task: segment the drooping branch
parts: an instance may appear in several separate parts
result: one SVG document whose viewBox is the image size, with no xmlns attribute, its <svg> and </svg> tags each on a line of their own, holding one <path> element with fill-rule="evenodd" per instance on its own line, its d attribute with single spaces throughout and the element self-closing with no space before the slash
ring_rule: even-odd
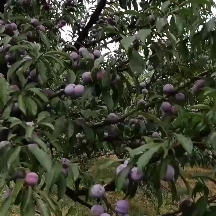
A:
<svg viewBox="0 0 216 216">
<path fill-rule="evenodd" d="M 81 47 L 82 43 L 88 35 L 88 33 L 90 29 L 97 21 L 98 20 L 101 13 L 105 6 L 107 1 L 105 0 L 100 0 L 95 10 L 91 16 L 89 21 L 85 27 L 84 28 L 79 35 L 78 39 L 77 40 L 74 45 L 77 48 L 75 49 L 79 49 Z"/>
</svg>

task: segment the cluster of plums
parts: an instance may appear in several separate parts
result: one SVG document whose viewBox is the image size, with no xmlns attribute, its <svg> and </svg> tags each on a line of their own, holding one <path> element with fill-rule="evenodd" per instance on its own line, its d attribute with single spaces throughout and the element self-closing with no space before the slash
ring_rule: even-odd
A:
<svg viewBox="0 0 216 216">
<path fill-rule="evenodd" d="M 116 203 L 115 211 L 119 214 L 123 215 L 124 216 L 128 215 L 129 211 L 129 202 L 126 200 L 118 200 Z M 103 199 L 103 198 L 105 195 L 105 189 L 102 185 L 98 184 L 95 184 L 91 189 L 91 196 L 96 199 Z M 135 182 L 139 182 L 143 180 L 144 178 L 144 173 L 136 168 L 138 167 L 133 167 L 130 171 L 128 178 L 129 178 Z M 103 206 L 98 204 L 96 205 L 94 205 L 91 209 L 91 214 L 94 216 L 110 216 L 109 214 L 105 213 L 105 210 Z M 163 179 L 165 181 L 171 181 L 173 180 L 175 175 L 175 171 L 173 167 L 170 165 L 167 166 L 167 171 Z M 129 160 L 125 160 L 125 162 L 124 163 L 119 165 L 116 169 L 116 175 L 118 175 L 125 169 L 126 169 L 129 163 Z M 129 179 L 125 179 L 125 187 L 127 187 L 129 182 Z"/>
</svg>

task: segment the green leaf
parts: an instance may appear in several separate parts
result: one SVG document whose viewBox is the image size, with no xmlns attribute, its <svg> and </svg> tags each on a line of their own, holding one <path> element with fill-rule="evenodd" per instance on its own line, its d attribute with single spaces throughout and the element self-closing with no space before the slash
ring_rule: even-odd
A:
<svg viewBox="0 0 216 216">
<path fill-rule="evenodd" d="M 42 216 L 51 216 L 51 213 L 47 207 L 46 203 L 44 202 L 43 201 L 43 200 L 38 197 L 37 196 L 36 203 L 38 208 Z"/>
<path fill-rule="evenodd" d="M 120 161 L 116 160 L 109 160 L 107 161 L 98 167 L 99 170 L 105 170 L 106 169 L 115 163 L 118 163 Z"/>
<path fill-rule="evenodd" d="M 133 37 L 135 36 L 129 36 L 127 37 L 123 36 L 123 39 L 121 41 L 122 46 L 124 47 L 127 52 L 128 50 L 135 38 Z"/>
<path fill-rule="evenodd" d="M 27 125 L 26 128 L 26 135 L 28 138 L 32 138 L 32 135 L 35 128 L 34 127 L 34 126 Z"/>
<path fill-rule="evenodd" d="M 53 185 L 58 179 L 59 177 L 62 173 L 62 165 L 60 163 L 56 162 L 57 163 L 54 163 L 50 172 L 47 172 L 46 177 L 46 186 L 47 190 L 50 190 Z"/>
<path fill-rule="evenodd" d="M 14 203 L 19 193 L 22 189 L 24 185 L 24 180 L 22 179 L 18 179 L 16 182 L 15 186 L 11 195 L 12 199 L 12 203 Z"/>
<path fill-rule="evenodd" d="M 165 25 L 168 24 L 167 20 L 164 16 L 163 18 L 157 18 L 156 23 L 156 28 L 159 33 L 160 33 Z"/>
<path fill-rule="evenodd" d="M 7 37 L 6 35 L 3 39 L 3 48 L 6 48 L 10 41 L 11 41 L 12 37 L 11 37 L 7 35 Z"/>
<path fill-rule="evenodd" d="M 109 91 L 103 91 L 102 93 L 102 97 L 104 101 L 105 102 L 108 109 L 110 112 L 113 108 L 114 104 L 111 96 Z"/>
<path fill-rule="evenodd" d="M 45 33 L 41 31 L 39 31 L 39 35 L 41 39 L 44 43 L 46 47 L 47 50 L 51 49 L 50 48 L 50 43 Z"/>
<path fill-rule="evenodd" d="M 197 200 L 196 204 L 196 208 L 192 215 L 193 216 L 203 216 L 206 211 L 206 210 L 208 203 L 208 197 L 206 196 L 202 196 Z"/>
<path fill-rule="evenodd" d="M 167 36 L 167 37 L 171 43 L 173 47 L 176 47 L 177 43 L 177 40 L 175 36 L 169 31 L 166 32 Z"/>
<path fill-rule="evenodd" d="M 174 14 L 173 16 L 175 20 L 176 28 L 178 29 L 178 33 L 181 34 L 182 34 L 182 33 L 184 26 L 184 19 L 183 21 L 182 17 L 178 16 L 180 15 Z"/>
<path fill-rule="evenodd" d="M 79 171 L 79 167 L 75 164 L 70 164 L 69 169 L 69 173 L 70 173 L 72 178 L 74 182 L 78 179 L 80 174 Z"/>
<path fill-rule="evenodd" d="M 68 81 L 71 85 L 72 84 L 76 81 L 76 76 L 74 72 L 74 71 L 68 69 L 67 76 Z"/>
<path fill-rule="evenodd" d="M 8 84 L 4 78 L 0 78 L 0 100 L 2 104 L 3 107 L 5 104 L 6 104 L 8 95 L 7 96 L 8 92 Z"/>
<path fill-rule="evenodd" d="M 143 58 L 137 51 L 133 50 L 131 55 L 129 61 L 130 68 L 135 76 L 137 77 L 141 75 L 142 73 L 143 75 L 145 64 L 145 60 Z"/>
<path fill-rule="evenodd" d="M 137 167 L 139 170 L 143 170 L 150 161 L 153 155 L 161 148 L 161 144 L 158 144 L 158 145 L 149 149 L 148 151 L 144 152 L 142 156 L 138 159 L 137 163 Z"/>
<path fill-rule="evenodd" d="M 176 138 L 180 143 L 189 155 L 190 153 L 191 155 L 193 148 L 193 143 L 190 138 L 188 138 L 181 134 L 178 134 L 174 133 L 174 135 Z"/>
<path fill-rule="evenodd" d="M 151 30 L 149 29 L 142 29 L 138 31 L 137 35 L 140 40 L 144 43 L 146 42 L 147 35 L 148 37 L 151 33 Z"/>
<path fill-rule="evenodd" d="M 37 143 L 43 150 L 45 152 L 47 152 L 47 146 L 46 145 L 40 137 L 35 133 L 33 133 L 31 138 L 33 142 Z"/>
<path fill-rule="evenodd" d="M 62 216 L 61 210 L 59 208 L 57 203 L 50 197 L 49 196 L 46 191 L 42 191 L 38 190 L 38 192 L 43 199 L 49 206 L 52 210 L 55 215 L 58 216 Z"/>
<path fill-rule="evenodd" d="M 67 216 L 72 216 L 76 215 L 77 209 L 75 207 L 71 206 L 68 211 L 66 215 Z"/>
<path fill-rule="evenodd" d="M 212 108 L 210 106 L 203 104 L 195 104 L 197 105 L 193 105 L 189 107 L 190 110 L 195 109 L 205 110 L 209 110 Z"/>
<path fill-rule="evenodd" d="M 57 182 L 56 183 L 57 187 L 58 199 L 59 200 L 63 198 L 66 192 L 66 186 L 67 188 L 66 182 L 66 178 L 61 174 Z"/>
<path fill-rule="evenodd" d="M 40 147 L 36 146 L 30 146 L 32 145 L 28 146 L 29 151 L 35 156 L 40 164 L 49 172 L 51 171 L 52 163 L 50 156 L 42 150 L 38 148 Z"/>
<path fill-rule="evenodd" d="M 67 129 L 66 134 L 68 138 L 72 137 L 74 133 L 74 128 L 73 121 L 69 119 L 68 118 L 67 125 Z"/>
<path fill-rule="evenodd" d="M 11 208 L 12 198 L 11 196 L 3 202 L 0 207 L 0 215 L 3 216 L 8 216 L 8 214 Z"/>
<path fill-rule="evenodd" d="M 41 89 L 37 88 L 29 88 L 28 91 L 31 91 L 40 97 L 44 102 L 48 102 L 49 101 L 47 96 L 46 95 Z"/>
<path fill-rule="evenodd" d="M 35 116 L 37 113 L 38 108 L 36 103 L 32 98 L 28 97 L 27 99 L 26 97 L 25 103 L 27 108 L 31 114 Z"/>
<path fill-rule="evenodd" d="M 35 210 L 35 206 L 32 199 L 30 199 L 26 207 L 25 206 L 25 202 L 21 202 L 20 209 L 21 216 L 34 216 L 36 215 Z"/>
<path fill-rule="evenodd" d="M 161 6 L 161 10 L 164 14 L 166 12 L 170 4 L 170 1 L 169 0 L 164 2 L 163 2 Z"/>
<path fill-rule="evenodd" d="M 8 82 L 9 80 L 14 73 L 23 65 L 26 60 L 27 59 L 23 59 L 23 60 L 18 61 L 13 64 L 8 70 L 7 77 Z"/>
<path fill-rule="evenodd" d="M 95 138 L 94 136 L 94 132 L 92 128 L 90 128 L 85 122 L 83 125 L 83 129 L 85 134 L 87 138 L 90 143 L 93 143 Z"/>
<path fill-rule="evenodd" d="M 50 113 L 46 111 L 43 111 L 38 114 L 37 123 L 38 123 L 50 116 Z"/>
<path fill-rule="evenodd" d="M 25 99 L 26 99 L 24 95 L 23 96 L 22 94 L 18 96 L 18 105 L 20 110 L 26 115 L 26 110 Z"/>
<path fill-rule="evenodd" d="M 128 166 L 125 168 L 117 175 L 116 180 L 116 189 L 119 190 L 120 190 L 124 187 L 125 183 L 126 180 L 130 171 L 131 167 L 129 166 Z"/>
<path fill-rule="evenodd" d="M 11 165 L 18 159 L 19 159 L 20 152 L 21 150 L 21 146 L 17 146 L 14 150 L 13 148 L 13 151 L 10 155 L 9 160 L 8 158 L 7 165 L 9 169 Z"/>
<path fill-rule="evenodd" d="M 58 137 L 63 131 L 65 127 L 64 128 L 66 121 L 65 116 L 63 116 L 59 117 L 58 119 L 56 119 L 54 128 L 55 128 L 54 132 L 53 133 L 54 137 Z"/>
<path fill-rule="evenodd" d="M 40 122 L 39 125 L 43 125 L 48 127 L 53 130 L 54 130 L 54 126 L 50 123 L 46 122 Z"/>
<path fill-rule="evenodd" d="M 23 202 L 21 203 L 22 207 L 23 212 L 24 211 L 27 210 L 29 204 L 32 200 L 31 201 L 32 197 L 32 193 L 33 193 L 32 187 L 28 187 L 26 191 L 25 189 L 24 196 L 25 197 Z"/>
</svg>

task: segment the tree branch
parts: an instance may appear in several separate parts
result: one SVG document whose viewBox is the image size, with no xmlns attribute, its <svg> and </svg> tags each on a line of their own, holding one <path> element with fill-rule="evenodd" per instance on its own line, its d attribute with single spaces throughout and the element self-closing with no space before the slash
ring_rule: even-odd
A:
<svg viewBox="0 0 216 216">
<path fill-rule="evenodd" d="M 80 48 L 82 43 L 87 36 L 88 36 L 88 32 L 89 30 L 96 22 L 98 20 L 101 13 L 106 4 L 107 1 L 105 0 L 100 0 L 95 10 L 91 16 L 89 21 L 82 31 L 79 35 L 78 39 L 77 40 L 74 45 L 77 48 L 75 49 L 79 49 Z"/>
</svg>

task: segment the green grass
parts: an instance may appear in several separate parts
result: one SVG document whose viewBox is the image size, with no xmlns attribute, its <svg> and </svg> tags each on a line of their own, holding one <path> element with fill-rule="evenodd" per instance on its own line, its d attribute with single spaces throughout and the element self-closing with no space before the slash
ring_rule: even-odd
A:
<svg viewBox="0 0 216 216">
<path fill-rule="evenodd" d="M 153 216 L 157 215 L 156 212 L 156 207 L 149 199 L 144 193 L 145 192 L 140 190 L 136 195 L 130 202 L 130 216 L 145 215 Z M 77 203 L 74 203 L 71 199 L 66 196 L 65 196 L 63 200 L 59 201 L 59 204 L 62 210 L 64 216 L 68 211 L 68 209 L 72 207 L 74 208 L 76 212 L 75 216 L 85 216 L 90 215 L 89 213 L 89 209 Z M 115 164 L 107 169 L 101 171 L 97 177 L 97 178 L 106 182 L 109 181 L 110 177 L 114 176 L 116 167 Z M 115 204 L 117 200 L 123 198 L 124 194 L 119 192 L 110 192 L 108 193 L 107 194 L 107 198 L 112 206 L 113 207 L 115 207 Z M 97 160 L 92 161 L 94 162 L 89 163 L 91 168 L 90 171 L 93 176 L 96 176 L 97 172 L 97 167 L 109 159 L 105 158 L 101 158 Z M 171 201 L 170 197 L 168 197 L 161 209 L 162 214 L 163 213 L 172 211 L 173 207 L 174 206 L 169 204 Z M 19 216 L 19 208 L 17 207 L 13 207 L 11 216 Z M 190 167 L 188 171 L 189 172 L 185 171 L 186 174 L 191 175 L 193 172 L 198 173 L 200 172 L 200 169 L 192 169 Z M 68 179 L 68 186 L 72 185 L 72 180 Z M 4 191 L 2 191 L 0 199 L 3 200 Z M 180 181 L 177 186 L 182 187 L 183 185 Z M 52 197 L 56 198 L 55 192 Z"/>
</svg>

